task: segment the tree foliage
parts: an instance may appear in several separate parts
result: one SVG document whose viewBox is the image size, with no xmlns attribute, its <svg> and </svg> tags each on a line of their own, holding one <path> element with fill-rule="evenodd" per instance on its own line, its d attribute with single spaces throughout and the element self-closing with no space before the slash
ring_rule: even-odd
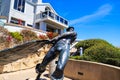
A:
<svg viewBox="0 0 120 80">
<path fill-rule="evenodd" d="M 18 32 L 11 32 L 11 36 L 18 41 L 22 41 L 23 39 L 22 35 Z"/>
</svg>

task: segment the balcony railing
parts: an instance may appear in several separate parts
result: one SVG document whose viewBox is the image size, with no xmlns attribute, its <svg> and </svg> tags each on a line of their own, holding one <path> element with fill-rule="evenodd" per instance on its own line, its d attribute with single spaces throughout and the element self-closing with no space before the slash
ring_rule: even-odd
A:
<svg viewBox="0 0 120 80">
<path fill-rule="evenodd" d="M 56 21 L 68 26 L 68 21 L 60 16 L 55 14 L 54 13 L 49 11 L 44 11 L 46 12 L 43 12 L 39 14 L 36 15 L 36 20 L 39 19 L 50 18 Z"/>
</svg>

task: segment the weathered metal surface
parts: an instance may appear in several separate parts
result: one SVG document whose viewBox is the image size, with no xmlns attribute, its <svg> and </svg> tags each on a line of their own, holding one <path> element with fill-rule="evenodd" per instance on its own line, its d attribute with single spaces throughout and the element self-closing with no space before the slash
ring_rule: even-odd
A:
<svg viewBox="0 0 120 80">
<path fill-rule="evenodd" d="M 44 40 L 36 40 L 34 41 L 30 41 L 20 45 L 16 46 L 15 47 L 3 50 L 0 51 L 0 65 L 4 65 L 10 63 L 14 61 L 18 61 L 16 60 L 21 59 L 25 57 L 26 57 L 31 54 L 37 53 L 40 48 L 44 46 L 43 45 L 47 42 Z"/>
</svg>

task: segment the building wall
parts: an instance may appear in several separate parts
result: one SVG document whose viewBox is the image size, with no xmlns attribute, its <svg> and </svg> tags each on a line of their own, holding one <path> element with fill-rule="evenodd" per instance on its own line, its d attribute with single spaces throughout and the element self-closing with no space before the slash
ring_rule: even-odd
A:
<svg viewBox="0 0 120 80">
<path fill-rule="evenodd" d="M 12 17 L 23 20 L 24 22 L 25 20 L 25 25 L 29 24 L 33 25 L 34 15 L 34 6 L 26 2 L 25 5 L 25 9 L 24 13 L 14 9 L 13 6 L 14 8 L 14 1 L 16 0 L 11 0 L 11 4 L 10 15 L 10 19 Z M 10 23 L 10 20 L 9 21 Z"/>
<path fill-rule="evenodd" d="M 1 0 L 1 10 L 0 13 L 1 11 L 0 15 L 2 16 L 4 16 L 8 17 L 10 8 L 10 1 L 12 0 Z"/>
<path fill-rule="evenodd" d="M 32 24 L 33 26 L 34 14 L 34 9 L 35 7 L 34 6 L 29 4 L 30 3 L 26 3 L 25 6 L 26 7 L 25 10 L 26 20 L 28 24 Z"/>
<path fill-rule="evenodd" d="M 38 4 L 42 3 L 42 0 L 28 0 Z"/>
<path fill-rule="evenodd" d="M 46 31 L 46 26 L 47 26 L 45 22 L 40 22 L 40 28 L 38 29 Z"/>
<path fill-rule="evenodd" d="M 51 27 L 53 27 L 57 30 L 58 29 L 63 29 L 63 26 L 62 28 L 57 25 L 59 24 L 56 24 L 56 25 L 52 23 L 49 21 L 50 22 L 45 22 L 44 19 L 43 19 L 39 17 L 39 21 L 37 23 L 36 20 L 36 14 L 38 15 L 42 12 L 44 12 L 46 7 L 47 7 L 48 11 L 50 8 L 50 11 L 56 14 L 57 14 L 50 4 L 48 3 L 42 3 L 42 0 L 25 0 L 25 8 L 23 8 L 21 9 L 22 6 L 19 6 L 19 9 L 17 5 L 15 7 L 14 4 L 15 0 L 1 0 L 3 1 L 2 8 L 3 12 L 2 10 L 2 14 L 5 14 L 2 16 L 7 16 L 8 18 L 8 23 L 13 23 L 27 26 L 28 25 L 35 27 L 37 26 L 34 24 L 39 23 L 39 26 L 36 27 L 38 28 L 45 31 L 47 27 L 47 23 L 48 24 L 54 25 Z M 58 23 L 53 19 L 49 19 L 55 23 Z M 35 1 L 34 3 L 30 1 Z M 63 32 L 58 31 L 61 33 Z M 12 17 L 12 22 L 11 20 Z M 15 8 L 17 9 L 14 9 Z M 20 10 L 22 11 L 19 11 Z"/>
<path fill-rule="evenodd" d="M 45 10 L 45 6 L 41 6 L 39 4 L 36 8 L 36 14 L 41 13 L 39 12 L 44 12 Z"/>
<path fill-rule="evenodd" d="M 56 14 L 57 14 L 49 3 L 43 3 L 41 4 L 37 4 L 36 13 L 37 14 L 41 12 L 45 12 L 45 8 L 48 7 L 50 10 L 52 12 Z"/>
</svg>

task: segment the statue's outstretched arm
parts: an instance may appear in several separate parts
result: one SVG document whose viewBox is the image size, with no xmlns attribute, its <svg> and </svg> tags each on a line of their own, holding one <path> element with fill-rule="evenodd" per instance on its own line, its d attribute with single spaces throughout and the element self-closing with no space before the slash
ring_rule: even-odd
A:
<svg viewBox="0 0 120 80">
<path fill-rule="evenodd" d="M 63 38 L 74 36 L 77 36 L 76 32 L 67 32 L 65 33 L 64 33 L 52 39 L 51 41 L 57 41 Z"/>
</svg>

